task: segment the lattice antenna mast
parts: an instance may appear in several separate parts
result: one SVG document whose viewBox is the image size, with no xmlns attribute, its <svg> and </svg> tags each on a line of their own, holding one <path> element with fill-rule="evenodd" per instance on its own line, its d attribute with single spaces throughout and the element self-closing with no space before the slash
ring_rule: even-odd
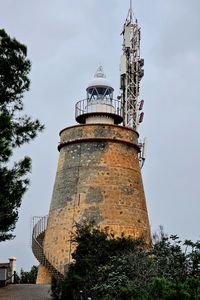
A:
<svg viewBox="0 0 200 300">
<path fill-rule="evenodd" d="M 140 29 L 138 25 L 137 20 L 134 16 L 132 8 L 132 0 L 130 0 L 130 6 L 126 20 L 124 25 L 122 34 L 123 36 L 123 54 L 121 58 L 120 73 L 120 82 L 121 96 L 123 104 L 124 114 L 124 124 L 122 125 L 132 128 L 137 131 L 138 125 L 142 122 L 144 114 L 141 110 L 142 110 L 144 102 L 143 100 L 139 101 L 140 82 L 144 74 L 143 65 L 144 67 L 144 60 L 140 58 Z"/>
</svg>

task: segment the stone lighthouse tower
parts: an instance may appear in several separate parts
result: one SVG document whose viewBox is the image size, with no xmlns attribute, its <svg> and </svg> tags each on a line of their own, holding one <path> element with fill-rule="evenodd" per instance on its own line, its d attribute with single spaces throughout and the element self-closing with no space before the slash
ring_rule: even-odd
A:
<svg viewBox="0 0 200 300">
<path fill-rule="evenodd" d="M 138 26 L 132 15 L 131 7 L 124 28 L 123 52 L 121 66 L 121 94 L 116 101 L 113 97 L 114 89 L 107 79 L 101 66 L 97 70 L 93 79 L 86 88 L 86 99 L 76 103 L 75 111 L 76 125 L 65 128 L 60 132 L 60 143 L 58 147 L 60 154 L 48 218 L 43 218 L 34 225 L 33 236 L 33 252 L 41 263 L 37 283 L 45 283 L 49 281 L 52 275 L 58 278 L 62 278 L 65 268 L 71 261 L 72 248 L 70 239 L 75 223 L 80 223 L 86 220 L 94 220 L 102 228 L 107 227 L 117 235 L 125 234 L 135 237 L 144 236 L 150 242 L 150 230 L 144 192 L 141 173 L 142 149 L 143 145 L 138 142 L 139 135 L 137 131 L 139 123 L 143 117 L 142 109 L 143 101 L 139 100 L 139 83 L 142 77 L 143 60 L 140 59 L 139 50 L 140 43 Z"/>
</svg>

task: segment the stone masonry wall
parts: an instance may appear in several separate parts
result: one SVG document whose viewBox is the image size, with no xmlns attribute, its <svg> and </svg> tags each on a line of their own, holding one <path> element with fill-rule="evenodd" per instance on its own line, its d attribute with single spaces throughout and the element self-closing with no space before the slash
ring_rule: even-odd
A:
<svg viewBox="0 0 200 300">
<path fill-rule="evenodd" d="M 52 276 L 51 275 L 48 271 L 44 266 L 40 264 L 38 269 L 37 280 L 36 279 L 36 284 L 51 284 L 52 280 Z"/>
<path fill-rule="evenodd" d="M 44 244 L 44 250 L 49 260 L 60 272 L 64 273 L 64 268 L 71 260 L 72 246 L 70 242 L 70 236 L 74 229 L 75 222 L 81 222 L 85 220 L 95 220 L 102 227 L 107 227 L 117 235 L 122 233 L 136 237 L 144 234 L 150 243 L 150 230 L 141 174 L 138 158 L 138 153 L 139 149 L 137 144 L 138 134 L 132 130 L 124 127 L 113 125 L 93 124 L 91 125 L 80 125 L 64 129 L 61 133 L 61 142 L 59 146 L 60 154 L 54 188 L 51 203 L 48 222 Z"/>
</svg>

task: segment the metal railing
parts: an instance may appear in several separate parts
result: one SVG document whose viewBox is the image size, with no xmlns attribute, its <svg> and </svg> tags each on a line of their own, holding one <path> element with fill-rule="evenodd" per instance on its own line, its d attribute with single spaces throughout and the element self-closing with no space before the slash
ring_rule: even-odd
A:
<svg viewBox="0 0 200 300">
<path fill-rule="evenodd" d="M 123 109 L 122 102 L 118 100 L 114 99 L 110 100 L 103 99 L 95 100 L 91 100 L 85 99 L 77 102 L 75 106 L 75 116 L 76 120 L 80 120 L 82 116 L 90 114 L 99 113 L 111 114 L 112 115 L 118 117 L 118 119 L 122 121 L 123 119 Z"/>
<path fill-rule="evenodd" d="M 15 270 L 12 275 L 8 276 L 7 277 L 5 280 L 0 280 L 0 287 L 4 287 L 8 285 L 9 284 L 14 284 L 18 283 L 17 278 L 17 274 Z"/>
<path fill-rule="evenodd" d="M 33 217 L 33 230 L 32 234 L 36 239 L 41 233 L 45 232 L 47 226 L 48 216 L 39 217 L 37 216 L 38 217 Z"/>
<path fill-rule="evenodd" d="M 45 217 L 34 217 L 33 221 L 34 227 L 33 225 L 32 242 L 32 249 L 33 253 L 36 258 L 41 264 L 42 265 L 46 267 L 48 271 L 52 274 L 53 277 L 60 281 L 64 279 L 64 275 L 52 265 L 52 264 L 49 260 L 44 252 L 43 243 L 45 235 L 45 232 L 47 225 L 48 216 L 43 216 Z M 36 224 L 34 224 L 35 219 L 37 219 L 38 220 Z"/>
</svg>

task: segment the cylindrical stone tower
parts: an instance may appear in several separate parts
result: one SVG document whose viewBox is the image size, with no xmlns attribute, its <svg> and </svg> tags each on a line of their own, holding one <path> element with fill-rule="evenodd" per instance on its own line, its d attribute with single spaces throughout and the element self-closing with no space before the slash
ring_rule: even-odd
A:
<svg viewBox="0 0 200 300">
<path fill-rule="evenodd" d="M 71 260 L 72 246 L 70 240 L 71 234 L 74 230 L 74 226 L 77 221 L 79 223 L 85 220 L 95 220 L 98 225 L 103 228 L 107 227 L 118 236 L 123 233 L 134 237 L 145 236 L 148 242 L 150 242 L 150 230 L 144 192 L 138 155 L 140 148 L 138 144 L 138 133 L 132 129 L 119 125 L 123 120 L 123 114 L 121 102 L 113 99 L 113 89 L 106 79 L 101 66 L 97 71 L 94 79 L 87 88 L 87 99 L 81 101 L 76 104 L 76 119 L 79 125 L 74 126 L 63 129 L 60 133 L 60 143 L 58 149 L 60 152 L 57 171 L 43 247 L 45 255 L 54 267 L 63 274 L 65 267 Z M 42 277 L 41 272 L 45 273 L 44 267 L 39 270 L 39 276 Z"/>
</svg>

